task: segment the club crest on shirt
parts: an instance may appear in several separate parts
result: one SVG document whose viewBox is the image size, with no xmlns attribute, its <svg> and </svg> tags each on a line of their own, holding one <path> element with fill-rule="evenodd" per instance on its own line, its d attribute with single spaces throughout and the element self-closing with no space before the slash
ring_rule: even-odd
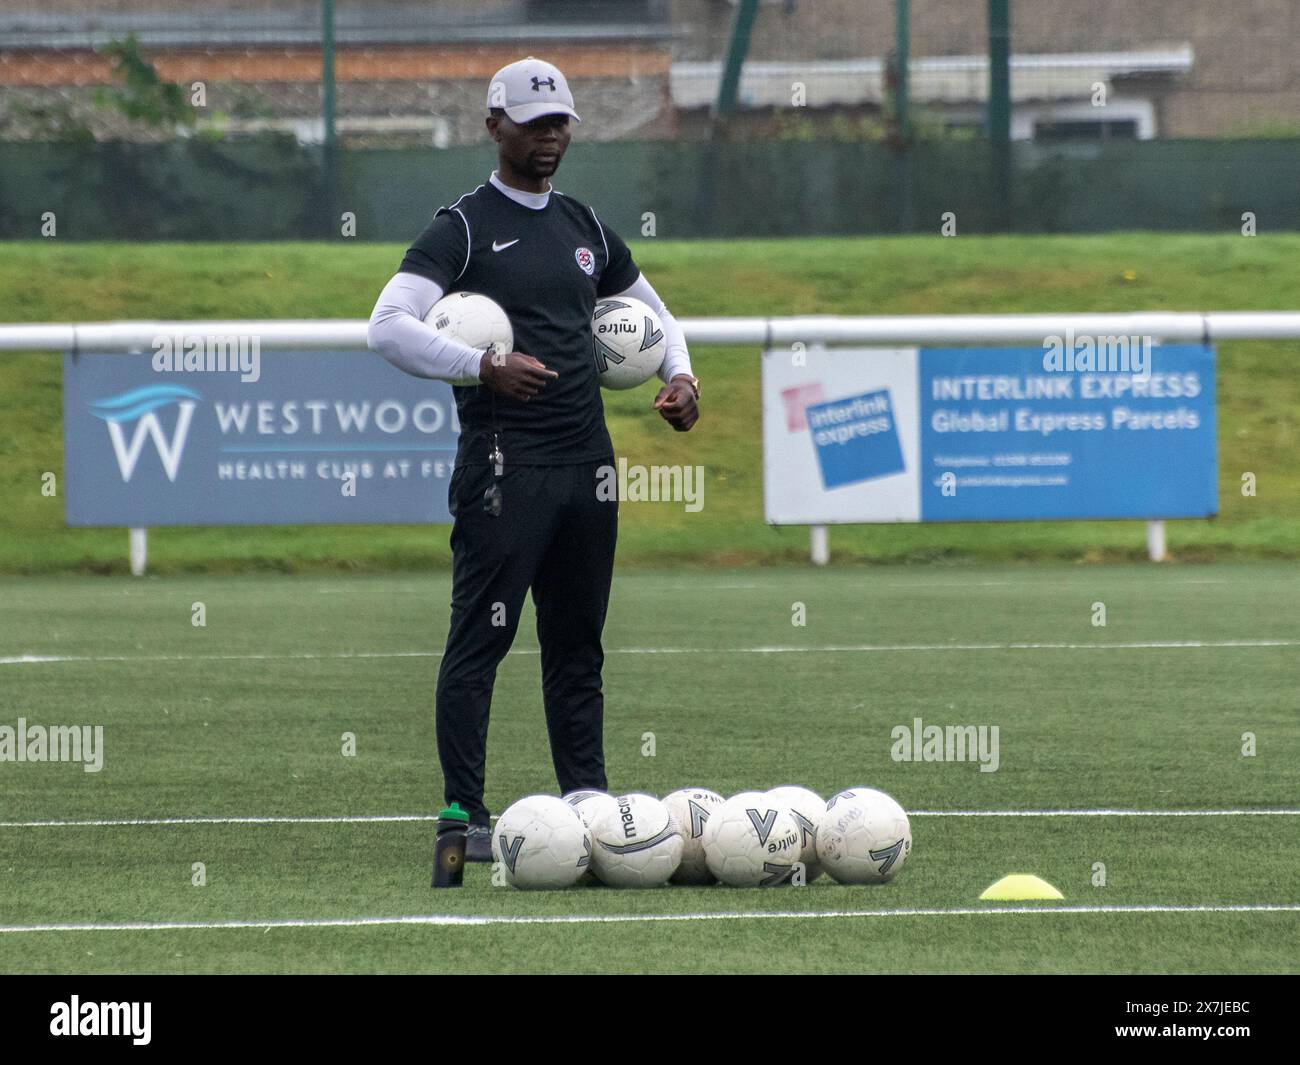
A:
<svg viewBox="0 0 1300 1065">
<path fill-rule="evenodd" d="M 578 265 L 589 277 L 593 274 L 595 265 L 595 260 L 593 252 L 589 249 L 585 247 L 581 247 L 575 250 L 575 258 Z"/>
</svg>

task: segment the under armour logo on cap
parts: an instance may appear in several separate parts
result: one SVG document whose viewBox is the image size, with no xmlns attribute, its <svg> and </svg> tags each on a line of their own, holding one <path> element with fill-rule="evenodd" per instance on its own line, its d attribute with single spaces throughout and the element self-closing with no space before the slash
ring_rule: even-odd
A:
<svg viewBox="0 0 1300 1065">
<path fill-rule="evenodd" d="M 500 69 L 490 81 L 487 97 L 488 110 L 501 108 L 512 121 L 522 124 L 547 114 L 565 114 L 577 121 L 582 121 L 573 107 L 573 98 L 562 72 L 552 64 L 531 56 Z"/>
</svg>

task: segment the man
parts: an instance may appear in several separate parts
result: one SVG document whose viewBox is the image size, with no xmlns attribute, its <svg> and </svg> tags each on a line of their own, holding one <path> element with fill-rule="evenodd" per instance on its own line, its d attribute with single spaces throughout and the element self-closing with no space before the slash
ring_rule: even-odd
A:
<svg viewBox="0 0 1300 1065">
<path fill-rule="evenodd" d="M 489 84 L 487 130 L 498 145 L 498 166 L 487 182 L 436 213 L 381 294 L 370 320 L 368 345 L 409 374 L 452 381 L 462 430 L 449 489 L 453 575 L 451 623 L 436 691 L 436 731 L 446 799 L 469 811 L 468 860 L 491 861 L 490 816 L 483 799 L 489 705 L 497 668 L 513 641 L 525 595 L 532 588 L 541 654 L 543 700 L 553 760 L 560 791 L 607 788 L 603 756 L 602 633 L 610 592 L 617 527 L 617 501 L 602 501 L 597 492 L 598 472 L 615 461 L 604 418 L 590 325 L 596 298 L 623 294 L 647 302 L 662 318 L 667 349 L 654 408 L 678 432 L 696 424 L 698 389 L 681 329 L 636 266 L 624 241 L 599 220 L 593 210 L 550 187 L 570 141 L 569 120 L 579 121 L 565 78 L 555 66 L 529 56 L 498 71 Z M 501 304 L 511 320 L 517 352 L 492 357 L 437 333 L 422 320 L 441 296 L 454 290 L 481 293 Z"/>
</svg>

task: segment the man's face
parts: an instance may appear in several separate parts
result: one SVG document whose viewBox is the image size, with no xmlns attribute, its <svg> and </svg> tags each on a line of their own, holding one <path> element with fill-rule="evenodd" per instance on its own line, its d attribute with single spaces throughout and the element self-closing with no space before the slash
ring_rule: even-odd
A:
<svg viewBox="0 0 1300 1065">
<path fill-rule="evenodd" d="M 487 118 L 487 126 L 499 146 L 501 157 L 516 171 L 535 179 L 548 178 L 555 173 L 570 141 L 569 116 L 562 114 L 545 115 L 524 124 L 516 124 L 505 114 Z"/>
</svg>

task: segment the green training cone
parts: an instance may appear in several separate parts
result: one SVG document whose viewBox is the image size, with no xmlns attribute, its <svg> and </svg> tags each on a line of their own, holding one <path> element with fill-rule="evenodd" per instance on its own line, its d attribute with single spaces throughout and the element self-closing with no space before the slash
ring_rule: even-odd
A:
<svg viewBox="0 0 1300 1065">
<path fill-rule="evenodd" d="M 1049 883 L 1036 876 L 1028 874 L 1012 874 L 1002 878 L 990 886 L 978 897 L 982 900 L 1011 901 L 1054 899 L 1064 899 L 1062 893 Z"/>
</svg>

